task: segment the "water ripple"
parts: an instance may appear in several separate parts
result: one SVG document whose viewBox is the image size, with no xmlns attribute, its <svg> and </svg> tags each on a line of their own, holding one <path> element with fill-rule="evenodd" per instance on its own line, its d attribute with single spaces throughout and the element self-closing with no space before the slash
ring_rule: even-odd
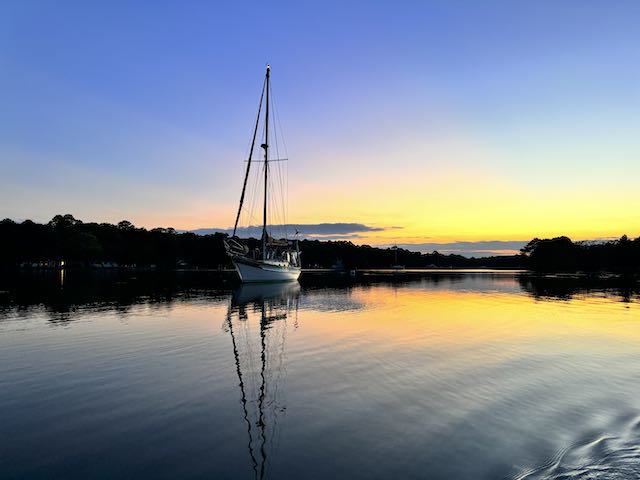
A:
<svg viewBox="0 0 640 480">
<path fill-rule="evenodd" d="M 640 479 L 640 417 L 636 417 L 629 421 L 617 435 L 603 434 L 573 444 L 559 451 L 552 459 L 540 466 L 520 473 L 511 479 L 516 480 L 541 480 L 598 479 L 602 480 L 613 479 Z"/>
</svg>

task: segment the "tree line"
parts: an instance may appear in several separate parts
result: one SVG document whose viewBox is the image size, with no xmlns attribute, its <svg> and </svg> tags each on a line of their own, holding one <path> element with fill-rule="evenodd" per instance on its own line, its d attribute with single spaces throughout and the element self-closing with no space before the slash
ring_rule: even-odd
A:
<svg viewBox="0 0 640 480">
<path fill-rule="evenodd" d="M 177 233 L 171 228 L 155 228 L 150 230 L 135 227 L 131 222 L 124 220 L 115 225 L 106 223 L 85 223 L 68 214 L 57 215 L 46 224 L 39 224 L 27 219 L 20 223 L 7 219 L 0 221 L 0 263 L 6 266 L 25 265 L 47 266 L 59 264 L 63 260 L 67 266 L 84 266 L 99 264 L 142 267 L 155 266 L 159 268 L 174 268 L 181 263 L 206 267 L 216 267 L 227 262 L 223 242 L 224 234 L 201 236 L 191 233 Z"/>
<path fill-rule="evenodd" d="M 171 269 L 178 267 L 223 268 L 232 266 L 224 248 L 225 233 L 199 235 L 189 232 L 178 232 L 172 228 L 159 228 L 149 229 L 135 227 L 131 222 L 124 220 L 117 224 L 101 223 L 86 223 L 68 214 L 56 216 L 45 225 L 28 220 L 17 222 L 7 219 L 0 221 L 0 265 L 6 267 L 17 266 L 56 267 L 63 261 L 68 266 L 110 266 L 153 267 Z M 524 247 L 519 255 L 470 258 L 455 254 L 423 253 L 398 248 L 397 255 L 393 248 L 379 248 L 366 245 L 356 245 L 349 241 L 300 240 L 304 268 L 387 268 L 396 263 L 412 268 L 434 267 L 439 268 L 526 268 L 542 271 L 572 271 L 581 270 L 640 271 L 640 237 L 630 241 L 626 235 L 617 240 L 605 242 L 573 242 L 567 237 L 544 239 L 535 238 Z M 261 243 L 256 239 L 249 239 L 250 247 L 257 247 Z"/>
<path fill-rule="evenodd" d="M 563 236 L 550 239 L 543 239 L 535 238 L 520 250 L 524 258 L 524 263 L 527 268 L 538 271 L 588 271 L 640 272 L 640 237 L 632 240 L 624 234 L 620 239 L 601 242 L 573 242 L 570 238 Z"/>
<path fill-rule="evenodd" d="M 160 228 L 148 229 L 135 227 L 131 222 L 124 220 L 117 224 L 101 223 L 86 223 L 68 214 L 54 216 L 48 223 L 42 224 L 27 220 L 19 223 L 9 219 L 0 221 L 0 265 L 5 267 L 18 266 L 57 267 L 63 260 L 66 266 L 89 266 L 94 265 L 144 267 L 154 266 L 158 268 L 170 269 L 180 267 L 219 268 L 232 266 L 225 250 L 223 242 L 227 235 L 222 233 L 199 235 L 189 232 L 178 232 L 172 228 Z M 304 268 L 388 268 L 396 262 L 396 253 L 393 248 L 378 248 L 366 245 L 356 245 L 349 241 L 300 240 Z M 426 254 L 397 248 L 397 262 L 409 268 L 440 267 L 476 267 L 513 268 L 522 266 L 520 256 L 478 258 L 468 258 L 455 254 L 446 255 L 435 252 Z M 259 246 L 259 239 L 248 239 L 249 245 L 253 248 Z"/>
</svg>

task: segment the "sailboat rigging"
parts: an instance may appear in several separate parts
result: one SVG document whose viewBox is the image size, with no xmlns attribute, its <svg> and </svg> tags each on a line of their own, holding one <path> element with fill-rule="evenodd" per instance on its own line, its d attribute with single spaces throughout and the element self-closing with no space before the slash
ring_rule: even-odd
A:
<svg viewBox="0 0 640 480">
<path fill-rule="evenodd" d="M 284 159 L 270 159 L 270 150 L 269 139 L 271 86 L 270 81 L 270 65 L 267 66 L 256 119 L 251 141 L 243 185 L 233 231 L 232 237 L 225 240 L 225 247 L 241 280 L 245 282 L 295 281 L 301 273 L 301 254 L 297 240 L 293 241 L 286 239 L 276 239 L 270 236 L 268 229 L 269 181 L 270 163 Z M 262 113 L 264 102 L 264 137 L 260 147 L 264 150 L 263 165 L 263 188 L 262 229 L 261 248 L 252 250 L 237 235 L 238 225 L 243 207 Z"/>
</svg>

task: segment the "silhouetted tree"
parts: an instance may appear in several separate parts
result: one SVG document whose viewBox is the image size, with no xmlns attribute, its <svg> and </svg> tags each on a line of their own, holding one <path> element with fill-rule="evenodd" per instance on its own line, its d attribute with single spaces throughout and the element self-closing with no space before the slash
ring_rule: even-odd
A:
<svg viewBox="0 0 640 480">
<path fill-rule="evenodd" d="M 546 271 L 574 271 L 578 270 L 589 271 L 608 270 L 612 271 L 635 272 L 640 271 L 640 237 L 630 241 L 625 234 L 619 240 L 604 242 L 572 242 L 568 237 L 558 237 L 550 239 L 541 239 L 535 238 L 522 248 L 521 252 L 525 258 L 525 265 L 533 270 Z"/>
<path fill-rule="evenodd" d="M 76 219 L 70 214 L 66 214 L 64 215 L 55 215 L 49 223 L 49 225 L 55 228 L 66 228 L 74 226 L 82 223 L 82 221 Z"/>
<path fill-rule="evenodd" d="M 133 230 L 136 228 L 135 227 L 130 221 L 126 220 L 121 220 L 117 225 L 117 227 L 121 230 Z"/>
</svg>

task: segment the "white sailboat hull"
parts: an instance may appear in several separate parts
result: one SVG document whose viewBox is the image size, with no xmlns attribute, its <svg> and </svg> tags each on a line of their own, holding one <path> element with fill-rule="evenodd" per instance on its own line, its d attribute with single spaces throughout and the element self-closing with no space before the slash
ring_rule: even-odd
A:
<svg viewBox="0 0 640 480">
<path fill-rule="evenodd" d="M 265 282 L 279 282 L 294 281 L 298 279 L 302 270 L 298 267 L 293 267 L 284 262 L 256 261 L 244 259 L 237 257 L 232 260 L 234 265 L 242 282 L 246 283 Z"/>
</svg>

